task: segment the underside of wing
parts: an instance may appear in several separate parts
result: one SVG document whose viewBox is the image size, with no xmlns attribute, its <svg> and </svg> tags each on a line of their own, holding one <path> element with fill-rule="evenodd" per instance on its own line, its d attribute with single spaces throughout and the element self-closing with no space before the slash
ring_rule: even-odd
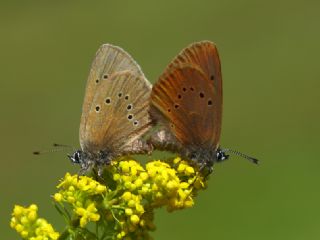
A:
<svg viewBox="0 0 320 240">
<path fill-rule="evenodd" d="M 199 67 L 188 64 L 173 65 L 169 72 L 163 74 L 153 88 L 151 96 L 151 116 L 161 124 L 166 126 L 180 143 L 185 146 L 195 146 L 216 148 L 220 136 L 216 137 L 220 131 L 221 120 L 216 103 L 214 102 L 215 96 L 214 88 L 205 74 Z"/>
<path fill-rule="evenodd" d="M 84 149 L 90 146 L 97 146 L 101 147 L 101 144 L 104 144 L 99 134 L 97 135 L 93 134 L 98 130 L 93 130 L 93 125 L 103 125 L 107 119 L 98 118 L 96 120 L 92 114 L 93 109 L 96 107 L 98 98 L 105 95 L 112 96 L 111 92 L 120 87 L 125 87 L 134 88 L 137 83 L 127 82 L 124 78 L 123 71 L 128 71 L 127 75 L 138 77 L 138 84 L 141 84 L 147 90 L 146 94 L 150 94 L 151 84 L 148 82 L 139 66 L 128 53 L 119 47 L 108 44 L 104 44 L 99 49 L 92 64 L 87 82 L 85 95 L 83 104 L 80 128 L 79 134 L 81 147 Z M 121 82 L 116 82 L 121 78 Z M 127 84 L 133 84 L 131 86 Z"/>
<path fill-rule="evenodd" d="M 198 66 L 204 72 L 208 79 L 212 80 L 217 79 L 214 81 L 217 85 L 221 79 L 221 67 L 219 55 L 216 46 L 213 42 L 207 41 L 197 42 L 192 44 L 186 48 L 181 51 L 172 61 L 168 66 L 164 72 L 170 71 L 171 68 L 177 65 L 185 64 L 185 63 Z"/>
<path fill-rule="evenodd" d="M 220 139 L 221 129 L 222 108 L 223 102 L 223 95 L 222 82 L 221 65 L 218 50 L 216 46 L 213 42 L 209 41 L 201 41 L 192 44 L 187 47 L 180 52 L 172 61 L 165 70 L 164 74 L 171 71 L 178 65 L 184 64 L 188 64 L 199 67 L 204 73 L 213 85 L 214 89 L 214 94 L 212 99 L 215 104 L 215 112 L 217 113 L 215 116 L 214 122 L 221 124 L 216 127 L 215 135 L 215 139 Z"/>
<path fill-rule="evenodd" d="M 97 91 L 93 99 L 91 107 L 88 111 L 87 116 L 88 123 L 84 135 L 84 139 L 82 143 L 82 147 L 95 151 L 103 150 L 110 151 L 114 153 L 119 153 L 128 151 L 132 146 L 136 140 L 140 138 L 151 126 L 151 121 L 149 115 L 149 101 L 151 90 L 150 85 L 146 83 L 142 76 L 137 76 L 130 71 L 122 71 L 111 75 L 109 79 L 102 81 L 101 91 Z"/>
</svg>

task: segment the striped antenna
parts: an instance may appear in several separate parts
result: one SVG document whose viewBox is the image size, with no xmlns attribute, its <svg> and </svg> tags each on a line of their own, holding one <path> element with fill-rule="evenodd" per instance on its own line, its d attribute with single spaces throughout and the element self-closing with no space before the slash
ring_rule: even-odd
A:
<svg viewBox="0 0 320 240">
<path fill-rule="evenodd" d="M 61 144 L 54 143 L 53 146 L 54 148 L 46 150 L 34 151 L 33 154 L 36 155 L 44 154 L 48 153 L 59 152 L 69 150 L 74 150 L 75 148 L 73 146 Z"/>
<path fill-rule="evenodd" d="M 239 156 L 246 159 L 255 164 L 259 164 L 259 160 L 255 158 L 251 157 L 236 150 L 228 149 L 222 149 L 221 152 L 226 153 L 231 153 Z"/>
</svg>

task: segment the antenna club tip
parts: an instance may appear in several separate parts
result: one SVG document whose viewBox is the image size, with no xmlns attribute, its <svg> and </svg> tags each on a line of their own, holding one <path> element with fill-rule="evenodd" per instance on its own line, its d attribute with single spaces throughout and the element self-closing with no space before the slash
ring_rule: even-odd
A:
<svg viewBox="0 0 320 240">
<path fill-rule="evenodd" d="M 260 161 L 258 159 L 252 158 L 252 162 L 257 165 L 259 165 Z"/>
</svg>

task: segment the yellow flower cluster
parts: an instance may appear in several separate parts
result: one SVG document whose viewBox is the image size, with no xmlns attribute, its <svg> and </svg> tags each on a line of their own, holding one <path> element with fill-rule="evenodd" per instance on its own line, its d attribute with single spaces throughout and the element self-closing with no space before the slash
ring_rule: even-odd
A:
<svg viewBox="0 0 320 240">
<path fill-rule="evenodd" d="M 195 169 L 186 162 L 179 158 L 175 158 L 166 162 L 158 161 L 153 161 L 148 163 L 144 169 L 138 162 L 131 160 L 123 160 L 115 163 L 111 171 L 113 174 L 113 180 L 116 181 L 117 192 L 122 194 L 115 203 L 124 210 L 119 212 L 117 218 L 119 222 L 116 228 L 120 231 L 117 235 L 118 239 L 123 239 L 125 236 L 135 238 L 137 233 L 144 239 L 148 238 L 148 231 L 155 229 L 153 222 L 153 209 L 166 206 L 169 211 L 192 207 L 194 203 L 192 198 L 198 190 L 205 187 L 205 182 L 204 178 L 196 173 Z"/>
<path fill-rule="evenodd" d="M 14 208 L 11 219 L 10 226 L 18 232 L 23 239 L 36 240 L 41 240 L 45 239 L 50 240 L 55 240 L 59 238 L 59 233 L 54 230 L 51 224 L 49 224 L 46 220 L 42 218 L 38 218 L 37 211 L 38 209 L 36 205 L 33 204 L 26 208 L 18 205 L 17 204 Z"/>
<path fill-rule="evenodd" d="M 145 170 L 137 161 L 122 159 L 119 161 L 115 162 L 110 170 L 116 187 L 115 192 L 117 193 L 113 201 L 114 206 L 117 206 L 117 209 L 111 208 L 114 215 L 115 223 L 115 229 L 117 230 L 116 239 L 150 239 L 148 231 L 155 229 L 153 222 L 153 214 L 152 210 L 145 208 L 148 207 L 144 202 L 144 196 L 140 193 L 146 189 L 145 183 L 149 177 Z"/>
<path fill-rule="evenodd" d="M 196 176 L 194 168 L 190 166 L 184 161 L 179 158 L 173 160 L 174 165 L 177 168 L 172 168 L 169 164 L 159 161 L 155 161 L 151 162 L 146 165 L 146 170 L 148 174 L 151 185 L 151 189 L 150 189 L 152 193 L 150 202 L 152 203 L 152 206 L 156 207 L 167 206 L 168 211 L 192 207 L 194 203 L 193 198 L 194 190 L 199 189 L 200 186 L 204 188 L 204 185 L 202 177 L 198 177 Z M 203 185 L 199 185 L 200 182 Z"/>
<path fill-rule="evenodd" d="M 106 193 L 107 187 L 92 179 L 86 176 L 79 176 L 75 175 L 71 176 L 68 172 L 64 178 L 58 186 L 59 192 L 54 195 L 54 200 L 59 203 L 66 202 L 72 205 L 76 214 L 80 217 L 80 226 L 84 228 L 89 221 L 95 222 L 100 219 L 100 215 L 98 214 L 98 210 L 96 206 L 97 198 L 102 198 L 102 194 Z"/>
<path fill-rule="evenodd" d="M 88 239 L 123 239 L 127 240 L 134 239 L 151 239 L 149 232 L 155 230 L 154 219 L 154 209 L 162 207 L 166 207 L 168 211 L 172 211 L 192 207 L 194 203 L 194 197 L 199 190 L 206 187 L 206 179 L 193 167 L 179 157 L 162 162 L 158 160 L 147 163 L 145 167 L 133 159 L 122 158 L 106 168 L 102 175 L 98 177 L 98 181 L 86 176 L 71 175 L 67 173 L 57 187 L 59 191 L 53 197 L 58 211 L 65 216 L 69 226 L 61 235 L 65 239 L 76 239 L 89 234 Z M 56 239 L 60 236 L 44 219 L 37 219 L 37 208 L 34 204 L 27 208 L 15 207 L 10 225 L 23 237 L 34 240 L 47 239 Z M 90 231 L 87 227 L 88 222 L 96 222 L 96 233 Z"/>
</svg>

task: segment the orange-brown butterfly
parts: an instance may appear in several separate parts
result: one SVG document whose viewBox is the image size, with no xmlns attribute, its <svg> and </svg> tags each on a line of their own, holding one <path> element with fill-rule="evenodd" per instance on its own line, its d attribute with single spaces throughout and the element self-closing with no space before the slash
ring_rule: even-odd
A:
<svg viewBox="0 0 320 240">
<path fill-rule="evenodd" d="M 252 162 L 257 163 L 257 159 L 245 155 L 236 151 L 228 149 L 221 149 L 219 144 L 220 138 L 222 118 L 222 81 L 220 60 L 217 49 L 214 43 L 207 41 L 203 41 L 192 44 L 185 49 L 171 62 L 152 89 L 151 98 L 151 106 L 150 113 L 152 118 L 165 128 L 157 132 L 150 140 L 154 148 L 162 150 L 166 150 L 177 152 L 186 158 L 190 159 L 198 164 L 201 170 L 207 169 L 211 172 L 214 163 L 225 160 L 229 157 L 225 152 L 231 152 L 246 158 Z"/>
<path fill-rule="evenodd" d="M 83 106 L 79 133 L 81 149 L 68 156 L 72 162 L 80 164 L 83 171 L 93 166 L 97 166 L 100 170 L 101 166 L 109 164 L 111 160 L 124 155 L 142 153 L 146 152 L 145 144 L 139 140 L 143 134 L 146 133 L 151 126 L 151 120 L 148 113 L 149 107 L 149 100 L 152 86 L 145 77 L 139 66 L 128 53 L 116 46 L 109 44 L 104 44 L 99 49 L 92 64 L 87 82 Z"/>
</svg>

